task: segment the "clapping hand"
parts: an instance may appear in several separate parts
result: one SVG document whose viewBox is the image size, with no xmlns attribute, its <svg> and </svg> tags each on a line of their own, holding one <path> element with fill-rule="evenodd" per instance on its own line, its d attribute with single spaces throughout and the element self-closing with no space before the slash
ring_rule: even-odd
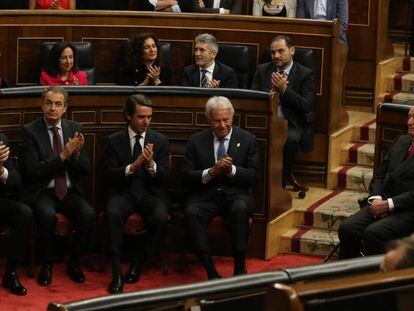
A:
<svg viewBox="0 0 414 311">
<path fill-rule="evenodd" d="M 4 141 L 0 141 L 0 175 L 4 174 L 3 173 L 3 166 L 6 161 L 9 157 L 10 153 L 10 148 L 6 146 L 3 142 Z"/>
<path fill-rule="evenodd" d="M 209 175 L 213 178 L 214 178 L 223 174 L 230 174 L 232 170 L 232 158 L 228 155 L 226 154 L 221 160 L 217 161 L 217 162 L 208 172 Z"/>
<path fill-rule="evenodd" d="M 289 83 L 287 80 L 287 76 L 283 73 L 273 72 L 271 76 L 271 79 L 272 89 L 280 94 L 282 94 L 286 91 L 288 83 Z"/>
</svg>

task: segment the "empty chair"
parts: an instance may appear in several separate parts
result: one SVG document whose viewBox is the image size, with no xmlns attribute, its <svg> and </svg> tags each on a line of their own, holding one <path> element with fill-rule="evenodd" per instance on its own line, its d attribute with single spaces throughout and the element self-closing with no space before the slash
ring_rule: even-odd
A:
<svg viewBox="0 0 414 311">
<path fill-rule="evenodd" d="M 248 46 L 244 45 L 220 44 L 218 53 L 216 59 L 221 62 L 232 68 L 236 71 L 239 84 L 239 88 L 244 89 L 249 89 L 250 85 L 251 72 L 250 63 L 250 57 L 249 50 Z"/>
</svg>

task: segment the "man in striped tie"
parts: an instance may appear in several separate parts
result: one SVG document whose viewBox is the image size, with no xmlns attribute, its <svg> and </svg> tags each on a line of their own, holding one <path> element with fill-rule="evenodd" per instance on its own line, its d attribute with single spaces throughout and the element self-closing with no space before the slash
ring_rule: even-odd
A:
<svg viewBox="0 0 414 311">
<path fill-rule="evenodd" d="M 211 127 L 191 136 L 186 147 L 184 171 L 191 193 L 188 199 L 185 211 L 185 222 L 191 237 L 194 251 L 205 269 L 209 279 L 221 278 L 213 263 L 210 253 L 206 227 L 215 216 L 220 215 L 229 223 L 234 261 L 234 275 L 246 274 L 245 259 L 249 234 L 249 220 L 252 214 L 252 203 L 251 186 L 255 184 L 258 164 L 258 146 L 254 135 L 233 125 L 234 108 L 228 98 L 220 96 L 214 96 L 207 101 L 205 114 Z"/>
<path fill-rule="evenodd" d="M 37 224 L 37 232 L 40 239 L 43 258 L 43 264 L 37 279 L 40 286 L 47 286 L 52 282 L 53 246 L 53 240 L 57 219 L 57 213 L 61 213 L 71 219 L 74 229 L 74 236 L 73 247 L 67 267 L 67 272 L 72 281 L 82 284 L 86 279 L 80 268 L 80 260 L 88 244 L 95 217 L 94 211 L 85 199 L 82 179 L 89 171 L 89 160 L 84 148 L 84 138 L 80 124 L 63 118 L 68 106 L 68 93 L 61 86 L 52 86 L 44 90 L 41 107 L 44 115 L 25 125 L 22 129 L 23 164 L 24 168 L 23 179 L 24 183 L 23 192 L 23 201 L 32 207 Z"/>
</svg>

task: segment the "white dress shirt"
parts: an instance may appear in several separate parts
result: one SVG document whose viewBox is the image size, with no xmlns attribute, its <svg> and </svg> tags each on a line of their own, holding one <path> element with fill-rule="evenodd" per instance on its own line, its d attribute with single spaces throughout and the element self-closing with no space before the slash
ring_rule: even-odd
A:
<svg viewBox="0 0 414 311">
<path fill-rule="evenodd" d="M 327 18 L 327 0 L 315 0 L 314 3 L 314 19 L 322 20 L 326 20 Z"/>
</svg>

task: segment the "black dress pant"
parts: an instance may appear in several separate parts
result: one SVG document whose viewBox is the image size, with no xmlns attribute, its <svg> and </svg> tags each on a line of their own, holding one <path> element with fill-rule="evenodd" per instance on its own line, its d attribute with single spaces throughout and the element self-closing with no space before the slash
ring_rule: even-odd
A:
<svg viewBox="0 0 414 311">
<path fill-rule="evenodd" d="M 236 195 L 228 197 L 223 191 L 218 191 L 210 196 L 190 199 L 185 210 L 185 221 L 188 232 L 192 241 L 194 251 L 197 253 L 209 253 L 210 251 L 207 231 L 207 227 L 210 222 L 216 215 L 220 215 L 226 219 L 230 227 L 232 249 L 234 254 L 247 251 L 249 234 L 249 218 L 251 214 L 251 196 L 246 194 L 240 195 Z"/>
<path fill-rule="evenodd" d="M 282 181 L 284 187 L 289 180 L 290 175 L 292 172 L 293 168 L 298 152 L 300 151 L 301 135 L 300 131 L 293 126 L 294 125 L 289 124 L 288 128 L 287 139 L 284 146 L 283 161 L 283 177 Z"/>
<path fill-rule="evenodd" d="M 361 250 L 367 255 L 380 254 L 386 252 L 386 243 L 391 240 L 401 238 L 410 235 L 414 230 L 414 209 L 401 212 L 393 212 L 382 218 L 374 218 L 367 207 L 365 207 L 344 221 L 340 226 L 338 232 L 340 243 L 340 257 L 341 259 L 358 257 Z"/>
<path fill-rule="evenodd" d="M 74 237 L 72 253 L 72 258 L 78 260 L 80 259 L 89 244 L 92 230 L 95 219 L 95 214 L 93 209 L 84 198 L 80 194 L 73 190 L 69 189 L 67 195 L 61 200 L 57 199 L 53 190 L 48 189 L 36 200 L 33 209 L 37 224 L 37 228 L 43 252 L 44 262 L 51 263 L 53 259 L 53 243 L 54 233 L 57 221 L 56 212 L 62 213 L 72 221 L 74 229 Z"/>
<path fill-rule="evenodd" d="M 123 224 L 130 215 L 137 212 L 143 219 L 147 233 L 144 253 L 142 253 L 143 256 L 156 257 L 159 255 L 160 246 L 165 236 L 168 223 L 168 213 L 165 200 L 152 194 L 145 194 L 138 203 L 128 192 L 111 196 L 107 204 L 105 212 L 105 220 L 108 248 L 109 253 L 113 256 L 120 256 L 123 233 Z"/>
<path fill-rule="evenodd" d="M 24 204 L 12 200 L 4 199 L 0 199 L 0 217 L 1 221 L 0 223 L 11 227 L 11 232 L 8 245 L 8 259 L 18 263 L 22 263 L 27 247 L 28 239 L 33 217 L 30 207 Z"/>
</svg>

